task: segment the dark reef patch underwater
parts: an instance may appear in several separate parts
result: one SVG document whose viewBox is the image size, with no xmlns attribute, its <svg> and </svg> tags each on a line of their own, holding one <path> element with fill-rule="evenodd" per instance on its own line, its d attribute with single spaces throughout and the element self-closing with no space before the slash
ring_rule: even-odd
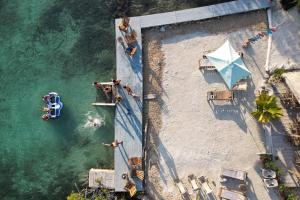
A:
<svg viewBox="0 0 300 200">
<path fill-rule="evenodd" d="M 32 200 L 49 199 L 54 200 L 65 199 L 72 190 L 76 191 L 75 182 L 79 186 L 86 182 L 89 168 L 93 167 L 106 168 L 113 168 L 113 153 L 110 149 L 103 147 L 102 142 L 107 143 L 112 142 L 114 130 L 113 125 L 114 109 L 95 108 L 90 105 L 96 99 L 96 92 L 91 84 L 94 80 L 106 81 L 115 76 L 114 25 L 114 18 L 125 14 L 130 16 L 155 13 L 206 5 L 213 2 L 209 0 L 122 0 L 0 0 L 0 76 L 1 80 L 0 89 L 0 195 L 3 200 Z M 59 93 L 64 104 L 61 119 L 45 122 L 40 119 L 43 104 L 41 97 L 51 91 L 55 91 Z M 92 118 L 98 118 L 102 123 L 101 127 L 90 126 L 88 121 Z"/>
</svg>

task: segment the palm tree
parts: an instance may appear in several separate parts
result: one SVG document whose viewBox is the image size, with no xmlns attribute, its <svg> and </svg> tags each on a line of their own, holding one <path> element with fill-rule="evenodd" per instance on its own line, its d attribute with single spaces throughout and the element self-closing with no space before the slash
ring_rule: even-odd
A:
<svg viewBox="0 0 300 200">
<path fill-rule="evenodd" d="M 277 119 L 284 115 L 282 113 L 282 108 L 278 107 L 276 100 L 276 97 L 273 95 L 271 96 L 267 94 L 268 93 L 263 91 L 256 99 L 255 101 L 257 106 L 256 110 L 251 113 L 258 121 L 264 124 L 268 123 L 269 121 L 273 119 Z"/>
</svg>

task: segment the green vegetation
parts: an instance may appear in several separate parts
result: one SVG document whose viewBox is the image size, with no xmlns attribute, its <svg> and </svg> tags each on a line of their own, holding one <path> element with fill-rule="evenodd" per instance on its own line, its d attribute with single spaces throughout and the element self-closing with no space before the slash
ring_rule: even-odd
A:
<svg viewBox="0 0 300 200">
<path fill-rule="evenodd" d="M 84 195 L 80 193 L 76 193 L 72 191 L 70 195 L 67 196 L 67 200 L 106 200 L 111 199 L 110 196 L 109 190 L 102 188 L 99 190 L 95 190 L 95 191 L 92 196 L 91 198 L 91 195 L 88 195 L 85 199 L 85 196 Z"/>
<path fill-rule="evenodd" d="M 284 184 L 280 184 L 279 187 L 279 191 L 280 193 L 284 193 L 286 189 L 285 185 Z"/>
<path fill-rule="evenodd" d="M 276 165 L 274 161 L 266 161 L 264 164 L 264 168 L 272 170 L 276 172 L 277 176 L 279 176 L 282 172 L 282 170 Z"/>
<path fill-rule="evenodd" d="M 293 193 L 291 193 L 287 196 L 287 200 L 297 200 L 297 196 Z"/>
<path fill-rule="evenodd" d="M 287 188 L 284 184 L 279 184 L 279 189 L 280 195 L 284 198 L 282 199 L 291 200 L 297 200 L 297 196 L 292 192 L 290 188 Z M 264 168 L 272 170 L 276 172 L 277 178 L 277 179 L 279 182 L 280 183 L 280 176 L 282 172 L 282 170 L 276 165 L 274 161 L 266 161 L 264 164 Z"/>
<path fill-rule="evenodd" d="M 79 193 L 74 193 L 72 190 L 72 192 L 67 198 L 67 200 L 85 200 L 84 196 L 83 195 Z"/>
<path fill-rule="evenodd" d="M 297 200 L 297 196 L 290 190 L 292 189 L 287 188 L 285 185 L 281 184 L 279 186 L 279 191 L 281 195 L 283 198 L 283 199 L 290 200 Z"/>
<path fill-rule="evenodd" d="M 282 75 L 287 71 L 282 67 L 283 68 L 279 68 L 275 69 L 272 75 L 271 80 L 274 82 L 281 82 L 283 79 Z"/>
<path fill-rule="evenodd" d="M 106 200 L 111 199 L 111 195 L 109 190 L 103 187 L 102 181 L 98 179 L 98 180 L 95 181 L 99 184 L 99 188 L 94 190 L 94 191 L 88 193 L 88 195 L 83 195 L 84 192 L 80 193 L 75 193 L 72 191 L 70 195 L 67 198 L 67 200 Z"/>
<path fill-rule="evenodd" d="M 282 113 L 282 108 L 278 107 L 276 100 L 276 97 L 272 95 L 273 96 L 268 95 L 267 92 L 261 92 L 261 94 L 256 98 L 255 102 L 257 107 L 255 111 L 251 113 L 258 121 L 264 124 L 268 123 L 269 121 L 273 119 L 277 119 L 284 115 Z"/>
</svg>

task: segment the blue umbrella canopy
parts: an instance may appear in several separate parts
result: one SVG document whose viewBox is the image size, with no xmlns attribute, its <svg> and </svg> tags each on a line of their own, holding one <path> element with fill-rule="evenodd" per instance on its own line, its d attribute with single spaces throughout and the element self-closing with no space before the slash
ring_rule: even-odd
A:
<svg viewBox="0 0 300 200">
<path fill-rule="evenodd" d="M 229 41 L 227 40 L 222 46 L 215 51 L 206 55 L 209 60 L 216 68 L 222 77 L 226 84 L 229 89 L 232 89 L 233 87 L 238 81 L 251 75 L 250 71 L 247 69 L 242 59 L 241 58 L 231 45 Z"/>
</svg>

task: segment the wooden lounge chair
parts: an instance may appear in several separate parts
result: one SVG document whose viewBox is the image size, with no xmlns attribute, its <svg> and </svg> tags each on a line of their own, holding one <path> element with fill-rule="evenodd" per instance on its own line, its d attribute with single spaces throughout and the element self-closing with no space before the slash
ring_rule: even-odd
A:
<svg viewBox="0 0 300 200">
<path fill-rule="evenodd" d="M 178 187 L 178 188 L 181 194 L 182 198 L 182 199 L 186 200 L 190 200 L 191 199 L 189 194 L 187 190 L 183 184 L 180 180 L 176 180 L 175 182 L 177 187 Z"/>
<path fill-rule="evenodd" d="M 246 182 L 247 178 L 247 172 L 239 170 L 231 169 L 222 168 L 221 173 L 221 178 L 231 178 L 245 182 Z"/>
<path fill-rule="evenodd" d="M 131 157 L 128 161 L 131 167 L 133 168 L 137 168 L 142 166 L 142 158 L 140 157 Z"/>
<path fill-rule="evenodd" d="M 247 200 L 247 198 L 244 194 L 239 192 L 226 189 L 221 187 L 218 195 L 221 200 L 223 199 L 230 200 Z"/>
<path fill-rule="evenodd" d="M 137 178 L 141 179 L 139 180 L 144 180 L 144 171 L 140 170 L 137 170 L 136 174 Z"/>
<path fill-rule="evenodd" d="M 248 85 L 247 81 L 240 81 L 236 84 L 235 85 L 232 89 L 232 90 L 237 91 L 246 91 L 248 87 Z"/>
<path fill-rule="evenodd" d="M 263 178 L 268 179 L 272 179 L 276 178 L 276 172 L 272 170 L 266 169 L 262 169 L 262 174 Z"/>
<path fill-rule="evenodd" d="M 215 66 L 214 66 L 210 63 L 208 59 L 199 59 L 198 62 L 199 66 L 199 70 L 216 70 Z"/>
<path fill-rule="evenodd" d="M 136 186 L 133 182 L 129 181 L 128 181 L 125 186 L 124 189 L 128 192 L 129 192 L 130 197 L 133 197 L 137 192 Z"/>
<path fill-rule="evenodd" d="M 194 191 L 196 191 L 200 189 L 200 188 L 197 183 L 197 178 L 192 174 L 188 176 L 188 179 L 191 184 Z"/>
<path fill-rule="evenodd" d="M 207 99 L 208 101 L 213 100 L 233 100 L 234 96 L 234 93 L 231 91 L 226 90 L 222 91 L 211 91 L 207 92 Z"/>
<path fill-rule="evenodd" d="M 135 177 L 143 181 L 144 179 L 144 171 L 142 170 L 132 169 L 131 172 L 131 176 L 134 177 Z"/>
</svg>

